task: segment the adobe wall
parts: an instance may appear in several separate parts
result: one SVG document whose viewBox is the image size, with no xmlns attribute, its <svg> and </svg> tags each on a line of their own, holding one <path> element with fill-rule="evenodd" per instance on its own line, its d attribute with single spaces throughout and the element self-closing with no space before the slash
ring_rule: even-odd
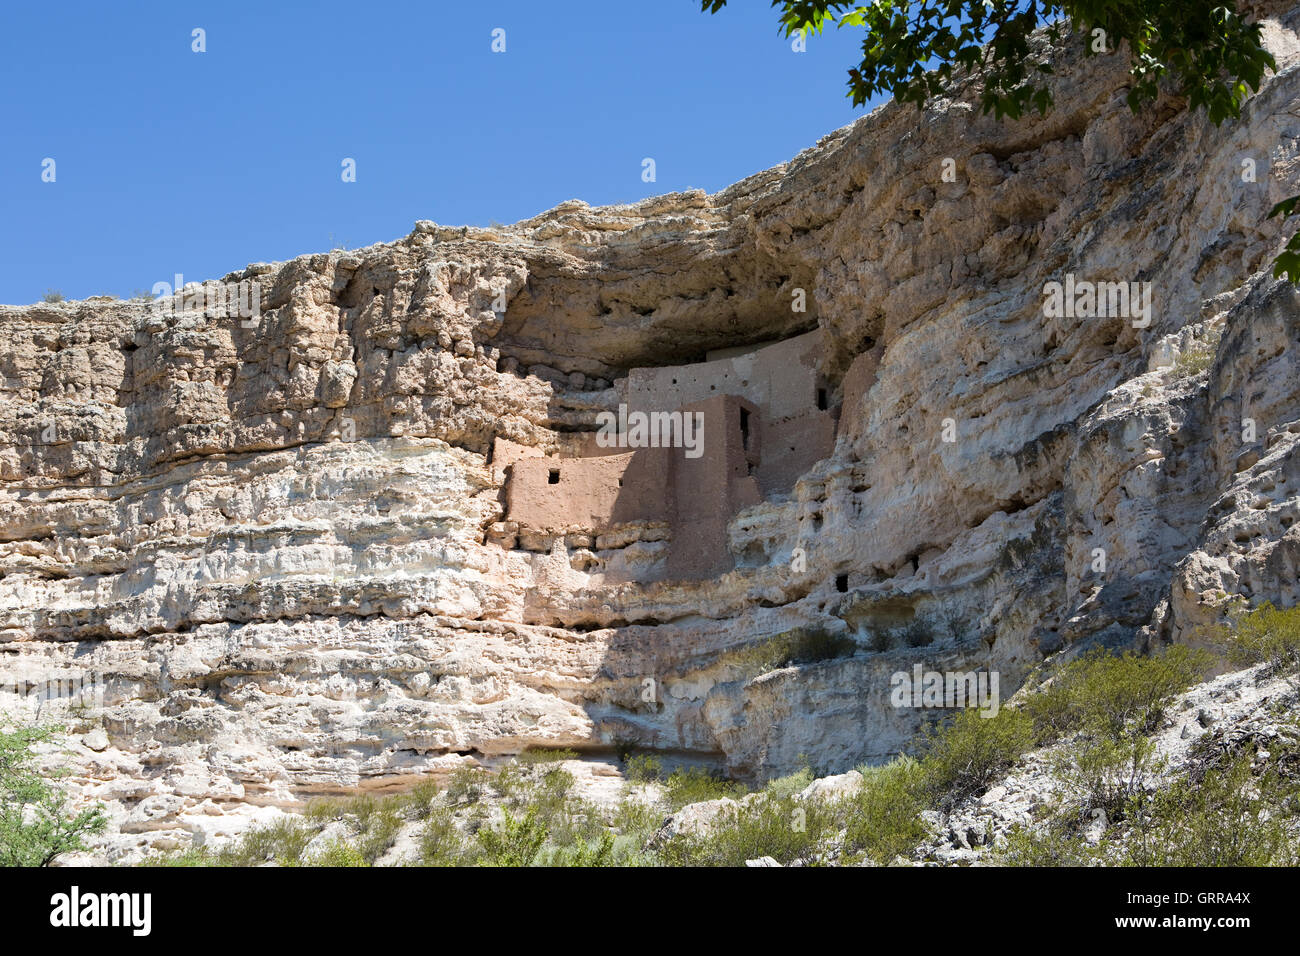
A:
<svg viewBox="0 0 1300 956">
<path fill-rule="evenodd" d="M 763 456 L 757 471 L 758 485 L 764 498 L 789 492 L 800 477 L 809 471 L 814 464 L 833 453 L 836 439 L 836 418 L 831 412 L 814 409 L 799 415 L 762 425 Z"/>
<path fill-rule="evenodd" d="M 757 406 L 766 420 L 776 420 L 789 417 L 817 407 L 817 366 L 823 343 L 823 332 L 818 330 L 755 349 L 739 350 L 730 349 L 709 353 L 710 360 L 689 365 L 633 369 L 629 371 L 626 389 L 626 401 L 630 410 L 651 411 L 672 411 L 689 404 L 725 394 L 742 397 Z"/>
<path fill-rule="evenodd" d="M 599 531 L 618 524 L 637 521 L 666 521 L 672 513 L 672 491 L 667 450 L 650 448 L 590 458 L 567 458 L 543 457 L 521 458 L 511 464 L 506 489 L 507 517 L 531 531 L 558 531 L 569 529 Z"/>
<path fill-rule="evenodd" d="M 866 417 L 866 396 L 875 383 L 884 348 L 883 343 L 879 343 L 869 351 L 862 353 L 855 357 L 845 375 L 843 382 L 843 393 L 840 420 L 840 433 L 856 438 L 860 433 L 861 426 Z"/>
<path fill-rule="evenodd" d="M 492 469 L 498 472 L 508 473 L 510 467 L 518 461 L 528 458 L 537 458 L 544 457 L 545 453 L 540 449 L 534 446 L 520 444 L 497 436 L 493 441 L 491 465 Z"/>
<path fill-rule="evenodd" d="M 670 578 L 693 579 L 717 576 L 733 568 L 734 562 L 727 546 L 727 525 L 739 511 L 762 501 L 757 479 L 752 474 L 760 453 L 760 412 L 756 404 L 734 396 L 725 395 L 686 405 L 685 413 L 703 413 L 703 454 L 693 460 L 676 451 L 672 457 L 675 504 L 667 572 Z M 748 440 L 742 426 L 742 410 L 748 417 Z"/>
<path fill-rule="evenodd" d="M 665 574 L 672 579 L 697 579 L 721 575 L 735 566 L 727 544 L 727 526 L 737 513 L 773 495 L 787 493 L 802 474 L 834 451 L 837 416 L 819 408 L 817 362 L 822 339 L 819 331 L 757 349 L 711 353 L 712 360 L 689 366 L 631 370 L 626 385 L 628 412 L 700 414 L 703 422 L 699 458 L 687 458 L 684 448 L 641 448 L 627 451 L 598 447 L 594 433 L 574 438 L 566 446 L 579 457 L 538 456 L 538 451 L 500 439 L 494 445 L 494 466 L 508 469 L 506 488 L 507 518 L 529 531 L 546 533 L 577 530 L 600 533 L 617 524 L 641 521 L 667 521 L 672 529 Z"/>
</svg>

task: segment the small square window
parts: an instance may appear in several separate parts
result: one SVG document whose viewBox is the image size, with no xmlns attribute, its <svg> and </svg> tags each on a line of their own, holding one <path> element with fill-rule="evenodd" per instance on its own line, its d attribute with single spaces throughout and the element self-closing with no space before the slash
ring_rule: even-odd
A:
<svg viewBox="0 0 1300 956">
<path fill-rule="evenodd" d="M 549 470 L 548 477 L 548 484 L 559 484 L 560 472 L 558 468 L 553 468 Z"/>
</svg>

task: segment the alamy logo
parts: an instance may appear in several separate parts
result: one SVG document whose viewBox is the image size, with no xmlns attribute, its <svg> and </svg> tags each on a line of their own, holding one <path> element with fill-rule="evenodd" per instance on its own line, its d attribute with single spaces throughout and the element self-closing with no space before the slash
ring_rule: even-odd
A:
<svg viewBox="0 0 1300 956">
<path fill-rule="evenodd" d="M 680 447 L 685 449 L 685 457 L 695 459 L 703 455 L 703 438 L 704 416 L 703 412 L 628 412 L 626 404 L 620 404 L 617 413 L 605 411 L 596 415 L 599 426 L 596 440 L 600 448 L 616 448 Z"/>
<path fill-rule="evenodd" d="M 1151 282 L 1076 281 L 1074 273 L 1067 273 L 1064 284 L 1055 280 L 1045 283 L 1043 290 L 1044 298 L 1043 315 L 1050 318 L 1098 318 L 1115 317 L 1131 319 L 1134 328 L 1145 328 L 1150 325 L 1152 306 Z"/>
<path fill-rule="evenodd" d="M 910 707 L 919 708 L 979 708 L 982 717 L 995 717 L 1000 710 L 1000 675 L 998 671 L 954 672 L 925 671 L 918 662 L 911 672 L 899 671 L 891 676 L 891 705 L 896 708 Z"/>
<path fill-rule="evenodd" d="M 0 681 L 0 698 L 10 695 L 17 697 L 20 703 L 34 706 L 39 714 L 50 704 L 59 704 L 69 707 L 102 710 L 105 703 L 105 685 L 95 674 L 62 675 L 41 680 L 12 680 Z"/>
<path fill-rule="evenodd" d="M 85 927 L 130 927 L 136 937 L 148 936 L 151 931 L 151 893 L 81 893 L 78 886 L 73 885 L 68 893 L 56 893 L 51 898 L 50 924 L 54 927 L 70 928 Z"/>
<path fill-rule="evenodd" d="M 260 284 L 252 280 L 242 280 L 238 282 L 213 282 L 184 284 L 183 274 L 175 274 L 174 285 L 166 282 L 155 283 L 151 290 L 155 298 L 151 306 L 155 313 L 161 315 L 206 315 L 213 318 L 239 318 L 243 327 L 254 327 L 260 317 Z"/>
</svg>

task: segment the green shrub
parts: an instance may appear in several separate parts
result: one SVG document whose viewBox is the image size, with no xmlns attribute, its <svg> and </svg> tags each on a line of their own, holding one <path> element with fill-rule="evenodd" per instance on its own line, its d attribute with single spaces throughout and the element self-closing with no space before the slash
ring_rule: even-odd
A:
<svg viewBox="0 0 1300 956">
<path fill-rule="evenodd" d="M 1092 865 L 1100 860 L 1096 850 L 1089 846 L 1080 834 L 1074 832 L 1064 821 L 1054 820 L 1038 827 L 1019 825 L 1007 834 L 1006 841 L 991 853 L 989 861 L 995 865 L 1014 867 L 1075 867 Z"/>
<path fill-rule="evenodd" d="M 590 840 L 580 838 L 567 845 L 553 848 L 543 854 L 542 865 L 568 867 L 606 867 L 615 865 L 615 836 L 606 830 L 597 838 Z"/>
<path fill-rule="evenodd" d="M 463 766 L 454 771 L 444 792 L 444 798 L 450 806 L 477 802 L 483 796 L 490 778 L 488 772 L 476 767 Z"/>
<path fill-rule="evenodd" d="M 1170 699 L 1188 687 L 1204 674 L 1211 662 L 1208 653 L 1175 644 L 1159 655 L 1139 656 L 1130 651 L 1119 655 L 1100 648 L 1070 662 L 1056 672 L 1049 686 L 1027 698 L 1023 709 L 1033 717 L 1037 739 L 1041 743 L 1049 743 L 1073 732 L 1097 733 L 1116 741 L 1134 734 L 1149 734 L 1157 728 Z"/>
<path fill-rule="evenodd" d="M 65 793 L 53 782 L 66 773 L 41 770 L 36 764 L 35 746 L 53 738 L 62 729 L 54 726 L 21 726 L 11 729 L 0 728 L 0 866 L 48 866 L 63 853 L 86 849 L 85 837 L 102 832 L 107 824 L 107 817 L 98 805 L 76 812 L 68 808 Z"/>
<path fill-rule="evenodd" d="M 1284 780 L 1272 768 L 1255 777 L 1250 754 L 1242 754 L 1222 768 L 1208 768 L 1198 780 L 1183 778 L 1149 796 L 1129 814 L 1134 824 L 1124 843 L 1123 863 L 1138 866 L 1220 867 L 1270 866 L 1295 866 L 1300 860 L 1295 833 L 1295 785 Z"/>
<path fill-rule="evenodd" d="M 1071 794 L 1084 810 L 1101 809 L 1111 821 L 1125 818 L 1134 799 L 1142 795 L 1161 766 L 1154 761 L 1155 747 L 1152 741 L 1140 734 L 1120 739 L 1101 736 L 1086 737 L 1074 742 L 1068 751 L 1057 756 L 1054 769 L 1067 794 Z"/>
<path fill-rule="evenodd" d="M 255 827 L 246 832 L 240 839 L 225 847 L 217 854 L 218 864 L 228 866 L 252 866 L 273 862 L 283 865 L 298 865 L 302 860 L 302 855 L 314 832 L 299 819 L 285 817 L 268 826 Z"/>
<path fill-rule="evenodd" d="M 58 289 L 48 289 L 42 298 L 42 302 L 49 304 L 56 304 L 65 301 L 65 297 Z"/>
<path fill-rule="evenodd" d="M 546 826 L 538 820 L 535 808 L 530 808 L 524 816 L 516 818 L 507 811 L 497 827 L 484 827 L 478 831 L 477 838 L 482 855 L 481 865 L 519 867 L 532 865 L 548 836 Z"/>
<path fill-rule="evenodd" d="M 499 797 L 509 800 L 520 789 L 526 787 L 526 778 L 517 765 L 512 763 L 504 766 L 487 776 L 487 786 Z"/>
<path fill-rule="evenodd" d="M 343 817 L 343 800 L 326 798 L 315 798 L 308 801 L 303 810 L 303 816 L 305 820 L 314 825 L 321 826 Z"/>
<path fill-rule="evenodd" d="M 658 757 L 650 755 L 632 755 L 625 760 L 625 778 L 635 784 L 641 784 L 658 781 L 662 778 L 663 772 L 662 762 Z"/>
<path fill-rule="evenodd" d="M 394 806 L 387 804 L 368 815 L 357 839 L 357 850 L 367 864 L 372 864 L 388 850 L 392 847 L 403 822 L 402 817 Z"/>
<path fill-rule="evenodd" d="M 815 776 L 810 768 L 806 767 L 792 774 L 770 780 L 764 787 L 764 794 L 770 798 L 781 799 L 792 797 L 810 785 L 814 781 Z"/>
<path fill-rule="evenodd" d="M 579 754 L 571 749 L 553 749 L 527 748 L 516 757 L 519 764 L 529 765 L 558 762 L 579 759 Z"/>
<path fill-rule="evenodd" d="M 799 627 L 773 636 L 757 644 L 724 655 L 721 662 L 733 666 L 744 676 L 753 677 L 795 664 L 809 664 L 852 656 L 858 647 L 846 634 L 837 634 L 818 628 Z"/>
<path fill-rule="evenodd" d="M 472 861 L 467 837 L 457 828 L 452 811 L 446 807 L 433 808 L 424 821 L 420 836 L 420 862 L 427 866 L 455 866 Z"/>
<path fill-rule="evenodd" d="M 403 796 L 402 801 L 416 819 L 426 819 L 433 810 L 434 804 L 441 790 L 435 780 L 427 780 L 419 783 Z"/>
<path fill-rule="evenodd" d="M 624 798 L 615 809 L 611 822 L 618 834 L 635 838 L 639 845 L 644 844 L 648 838 L 664 821 L 665 812 L 657 806 L 641 800 Z"/>
<path fill-rule="evenodd" d="M 849 849 L 860 851 L 876 862 L 888 863 L 898 856 L 907 856 L 927 836 L 927 830 L 920 818 L 920 812 L 926 808 L 926 777 L 920 763 L 904 755 L 880 767 L 859 767 L 864 779 L 862 788 L 847 801 L 848 811 L 845 844 Z"/>
<path fill-rule="evenodd" d="M 986 788 L 996 776 L 1011 766 L 1034 744 L 1033 719 L 1020 711 L 1004 708 L 992 717 L 983 717 L 977 709 L 961 710 L 952 721 L 940 730 L 932 729 L 921 762 L 927 793 L 942 806 L 950 807 Z"/>
<path fill-rule="evenodd" d="M 1204 341 L 1195 340 L 1175 358 L 1173 366 L 1175 378 L 1194 377 L 1212 366 L 1222 337 L 1222 326 L 1209 330 Z"/>
<path fill-rule="evenodd" d="M 828 838 L 834 834 L 834 815 L 823 801 L 798 801 L 790 797 L 757 799 L 714 821 L 705 835 L 680 835 L 669 841 L 659 852 L 659 862 L 672 866 L 743 866 L 747 860 L 769 856 L 786 866 L 798 860 L 810 862 L 817 852 L 826 848 Z"/>
<path fill-rule="evenodd" d="M 217 866 L 221 865 L 216 856 L 200 846 L 183 851 L 163 854 L 146 860 L 138 865 L 145 866 L 169 867 L 183 868 Z"/>
<path fill-rule="evenodd" d="M 665 784 L 668 802 L 674 812 L 689 804 L 726 797 L 735 799 L 745 794 L 746 788 L 741 784 L 723 779 L 706 770 L 699 768 L 679 768 L 671 773 Z"/>
<path fill-rule="evenodd" d="M 363 867 L 369 865 L 372 861 L 366 859 L 363 851 L 341 840 L 332 840 L 327 842 L 322 849 L 312 854 L 307 860 L 308 865 L 315 867 Z"/>
<path fill-rule="evenodd" d="M 1293 672 L 1300 667 L 1300 606 L 1284 609 L 1277 608 L 1268 601 L 1249 612 L 1237 614 L 1225 636 L 1232 658 L 1243 663 L 1265 663 L 1273 673 Z"/>
</svg>

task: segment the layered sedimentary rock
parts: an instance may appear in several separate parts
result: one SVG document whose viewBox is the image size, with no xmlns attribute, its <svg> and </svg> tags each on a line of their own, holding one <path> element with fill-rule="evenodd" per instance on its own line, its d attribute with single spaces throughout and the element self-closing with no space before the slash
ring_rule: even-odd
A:
<svg viewBox="0 0 1300 956">
<path fill-rule="evenodd" d="M 1231 600 L 1300 599 L 1300 313 L 1295 289 L 1267 274 L 1284 234 L 1268 208 L 1300 188 L 1297 12 L 1281 11 L 1265 24 L 1279 66 L 1236 123 L 1218 129 L 1170 98 L 1134 117 L 1125 104 L 1125 58 L 1060 55 L 1053 111 L 1012 124 L 979 115 L 977 86 L 923 110 L 888 104 L 794 158 L 712 196 L 693 191 L 605 209 L 574 201 L 507 228 L 450 228 L 423 222 L 398 242 L 250 267 L 221 281 L 257 283 L 262 310 L 255 320 L 116 299 L 0 308 L 0 706 L 32 712 L 48 680 L 91 680 L 93 708 L 40 704 L 67 724 L 71 786 L 113 809 L 112 853 L 189 845 L 320 794 L 402 786 L 429 774 L 546 745 L 599 754 L 641 747 L 755 780 L 808 764 L 830 773 L 898 752 L 934 713 L 890 705 L 891 675 L 913 669 L 998 672 L 1004 697 L 1048 654 L 1089 645 L 1195 641 Z M 599 423 L 621 406 L 646 413 L 701 410 L 705 450 L 601 447 Z M 1133 300 L 1049 308 L 1045 286 L 1124 282 Z M 766 391 L 746 376 L 772 347 L 798 356 Z"/>
</svg>

